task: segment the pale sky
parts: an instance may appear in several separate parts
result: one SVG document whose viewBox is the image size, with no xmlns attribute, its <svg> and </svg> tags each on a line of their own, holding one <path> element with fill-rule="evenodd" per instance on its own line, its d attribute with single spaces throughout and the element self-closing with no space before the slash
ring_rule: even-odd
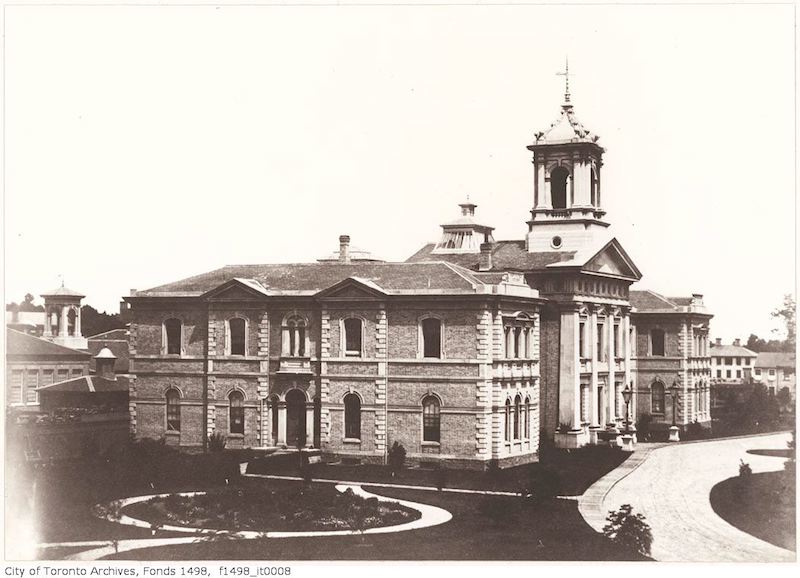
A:
<svg viewBox="0 0 800 578">
<path fill-rule="evenodd" d="M 114 312 L 122 295 L 230 264 L 312 261 L 337 249 L 339 234 L 349 234 L 354 245 L 389 260 L 404 260 L 425 243 L 438 239 L 440 224 L 454 218 L 467 195 L 478 205 L 477 216 L 495 228 L 496 239 L 523 239 L 533 199 L 532 167 L 526 146 L 559 115 L 564 80 L 556 75 L 569 53 L 575 114 L 607 150 L 602 184 L 608 222 L 645 277 L 633 288 L 649 288 L 667 295 L 703 294 L 713 314 L 711 337 L 770 336 L 770 313 L 795 286 L 794 14 L 792 5 L 602 6 L 191 6 L 5 6 L 5 302 L 56 287 L 62 273 L 68 287 L 86 293 L 85 303 Z"/>
</svg>

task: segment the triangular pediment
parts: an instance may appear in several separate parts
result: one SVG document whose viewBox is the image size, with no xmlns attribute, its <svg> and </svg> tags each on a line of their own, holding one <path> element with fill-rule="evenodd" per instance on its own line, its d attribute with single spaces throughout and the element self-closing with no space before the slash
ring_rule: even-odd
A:
<svg viewBox="0 0 800 578">
<path fill-rule="evenodd" d="M 249 300 L 262 298 L 268 294 L 262 285 L 256 281 L 249 279 L 240 279 L 236 278 L 226 282 L 219 286 L 205 293 L 202 297 L 208 300 Z"/>
<path fill-rule="evenodd" d="M 349 277 L 317 293 L 317 298 L 329 300 L 347 300 L 349 301 L 382 299 L 386 297 L 386 293 L 377 285 L 371 281 L 354 277 Z"/>
<path fill-rule="evenodd" d="M 594 272 L 637 280 L 641 279 L 641 273 L 616 239 L 612 239 L 599 251 L 589 258 L 581 268 L 583 271 Z"/>
</svg>

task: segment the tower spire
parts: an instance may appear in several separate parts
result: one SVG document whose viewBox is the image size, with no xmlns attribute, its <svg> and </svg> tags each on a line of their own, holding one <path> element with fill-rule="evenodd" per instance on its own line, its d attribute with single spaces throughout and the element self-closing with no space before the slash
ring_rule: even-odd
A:
<svg viewBox="0 0 800 578">
<path fill-rule="evenodd" d="M 569 66 L 568 55 L 565 61 L 565 70 L 562 72 L 557 72 L 556 75 L 565 77 L 565 85 L 564 106 L 571 106 L 570 100 L 569 81 L 569 77 L 570 75 L 569 70 Z"/>
</svg>

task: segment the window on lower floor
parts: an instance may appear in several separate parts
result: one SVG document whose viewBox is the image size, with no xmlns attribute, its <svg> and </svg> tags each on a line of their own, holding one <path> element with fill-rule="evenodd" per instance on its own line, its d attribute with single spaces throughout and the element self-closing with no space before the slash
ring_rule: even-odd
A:
<svg viewBox="0 0 800 578">
<path fill-rule="evenodd" d="M 23 371 L 19 370 L 15 370 L 11 372 L 11 384 L 10 403 L 22 403 L 23 374 Z"/>
<path fill-rule="evenodd" d="M 531 419 L 531 405 L 530 398 L 526 397 L 525 401 L 524 418 L 523 437 L 526 439 L 530 438 L 530 433 L 531 425 L 530 427 Z"/>
<path fill-rule="evenodd" d="M 768 372 L 769 376 L 775 376 L 775 369 L 769 369 Z"/>
<path fill-rule="evenodd" d="M 654 382 L 651 387 L 652 404 L 651 405 L 652 413 L 662 415 L 665 413 L 665 388 L 663 383 L 659 382 Z"/>
<path fill-rule="evenodd" d="M 731 378 L 732 376 L 732 370 L 728 369 L 727 371 L 726 369 L 726 376 L 727 378 Z"/>
<path fill-rule="evenodd" d="M 716 373 L 716 377 L 718 378 L 722 378 L 722 370 L 717 370 Z M 758 373 L 757 375 L 759 375 Z"/>
<path fill-rule="evenodd" d="M 34 403 L 34 404 L 38 402 L 38 393 L 36 389 L 39 385 L 39 370 L 28 370 L 25 381 L 26 397 L 26 403 Z"/>
<path fill-rule="evenodd" d="M 233 391 L 229 396 L 229 430 L 231 434 L 244 434 L 244 408 L 243 404 L 244 398 L 243 394 L 239 391 Z"/>
<path fill-rule="evenodd" d="M 66 369 L 59 369 L 57 373 L 57 379 L 59 382 L 67 380 L 69 377 L 69 371 Z"/>
<path fill-rule="evenodd" d="M 506 399 L 505 406 L 505 434 L 504 438 L 506 442 L 510 442 L 512 438 L 512 408 L 510 399 Z"/>
<path fill-rule="evenodd" d="M 737 378 L 741 378 L 742 376 L 742 371 L 740 370 L 736 370 L 736 376 Z"/>
<path fill-rule="evenodd" d="M 180 401 L 180 393 L 175 389 L 170 389 L 165 393 L 166 401 L 166 410 L 167 430 L 179 432 L 181 428 Z"/>
<path fill-rule="evenodd" d="M 273 444 L 277 443 L 278 436 L 279 416 L 279 402 L 277 398 L 273 398 L 270 403 L 271 403 L 271 432 Z"/>
<path fill-rule="evenodd" d="M 344 410 L 345 432 L 345 438 L 354 439 L 360 439 L 361 419 L 361 400 L 357 395 L 352 393 L 344 396 Z"/>
<path fill-rule="evenodd" d="M 423 400 L 422 404 L 423 408 L 423 441 L 434 442 L 440 442 L 440 404 L 438 399 L 433 396 L 426 396 Z"/>
</svg>

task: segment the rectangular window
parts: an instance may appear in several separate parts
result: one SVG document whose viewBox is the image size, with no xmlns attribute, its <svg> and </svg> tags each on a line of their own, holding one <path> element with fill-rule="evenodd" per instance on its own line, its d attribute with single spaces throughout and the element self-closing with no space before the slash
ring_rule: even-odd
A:
<svg viewBox="0 0 800 578">
<path fill-rule="evenodd" d="M 362 321 L 357 318 L 349 318 L 344 320 L 345 342 L 345 356 L 361 356 L 362 348 Z"/>
<path fill-rule="evenodd" d="M 761 377 L 761 370 L 760 368 L 756 368 L 754 371 L 755 376 L 757 377 Z"/>
<path fill-rule="evenodd" d="M 740 365 L 740 362 L 741 358 L 737 357 L 735 359 L 735 363 L 736 365 Z"/>
<path fill-rule="evenodd" d="M 741 378 L 742 376 L 742 371 L 740 370 L 736 370 L 736 376 L 737 378 Z"/>
<path fill-rule="evenodd" d="M 728 365 L 732 365 L 732 358 L 730 357 L 726 357 L 725 360 L 725 364 Z"/>
<path fill-rule="evenodd" d="M 438 319 L 432 318 L 427 318 L 422 320 L 423 354 L 424 358 L 441 358 L 441 323 Z"/>
<path fill-rule="evenodd" d="M 59 369 L 57 375 L 57 381 L 59 382 L 67 380 L 69 377 L 69 371 L 66 369 Z"/>
<path fill-rule="evenodd" d="M 771 368 L 768 373 L 769 373 L 769 376 L 775 376 L 775 369 Z"/>
<path fill-rule="evenodd" d="M 10 403 L 22 403 L 23 372 L 20 370 L 15 370 L 11 372 L 11 388 Z"/>
<path fill-rule="evenodd" d="M 728 369 L 727 371 L 726 369 L 726 376 L 727 378 L 731 378 L 732 374 L 732 370 Z"/>
<path fill-rule="evenodd" d="M 587 357 L 586 346 L 586 322 L 581 321 L 579 325 L 579 356 L 584 358 Z"/>
<path fill-rule="evenodd" d="M 717 378 L 722 378 L 722 370 L 717 369 L 716 374 Z"/>
<path fill-rule="evenodd" d="M 597 361 L 605 361 L 606 357 L 605 352 L 605 325 L 602 323 L 597 323 Z"/>
<path fill-rule="evenodd" d="M 71 371 L 71 375 L 73 378 L 82 376 L 83 375 L 83 371 L 80 369 L 72 369 Z"/>
<path fill-rule="evenodd" d="M 619 323 L 614 323 L 614 349 L 616 357 L 620 357 L 622 350 L 620 339 L 620 327 Z"/>
<path fill-rule="evenodd" d="M 42 385 L 48 385 L 54 383 L 54 371 L 52 370 L 43 370 L 42 383 Z"/>
<path fill-rule="evenodd" d="M 38 393 L 36 389 L 39 385 L 39 370 L 28 370 L 25 381 L 26 399 L 26 403 L 38 403 Z"/>
</svg>

